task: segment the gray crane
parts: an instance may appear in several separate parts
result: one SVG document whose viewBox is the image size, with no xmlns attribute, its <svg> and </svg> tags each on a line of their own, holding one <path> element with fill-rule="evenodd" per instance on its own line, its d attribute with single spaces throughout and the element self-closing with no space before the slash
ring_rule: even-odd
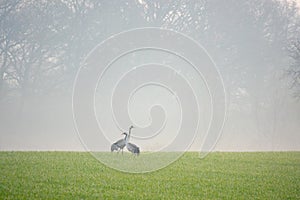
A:
<svg viewBox="0 0 300 200">
<path fill-rule="evenodd" d="M 116 151 L 118 151 L 118 153 L 121 149 L 123 154 L 123 150 L 126 145 L 125 138 L 122 139 L 121 139 L 117 141 L 111 145 L 111 152 Z"/>
<path fill-rule="evenodd" d="M 131 129 L 130 129 L 129 134 L 125 133 L 123 133 L 125 136 L 125 143 L 128 151 L 129 151 L 135 155 L 137 155 L 138 156 L 140 152 L 140 150 L 138 146 L 132 143 L 129 143 L 131 131 Z M 134 126 L 129 127 L 131 128 L 132 127 Z"/>
<path fill-rule="evenodd" d="M 123 150 L 126 145 L 127 132 L 126 134 L 124 133 L 123 133 L 120 135 L 125 134 L 126 136 L 124 138 L 117 141 L 111 145 L 111 152 L 115 151 L 119 151 L 117 152 L 119 153 L 121 149 L 123 155 Z M 129 134 L 131 133 L 131 129 L 135 127 L 131 126 L 129 128 Z"/>
<path fill-rule="evenodd" d="M 140 150 L 138 146 L 132 143 L 129 143 L 129 141 L 126 145 L 126 146 L 128 150 L 129 151 L 135 155 L 137 155 L 137 157 L 140 153 Z"/>
</svg>

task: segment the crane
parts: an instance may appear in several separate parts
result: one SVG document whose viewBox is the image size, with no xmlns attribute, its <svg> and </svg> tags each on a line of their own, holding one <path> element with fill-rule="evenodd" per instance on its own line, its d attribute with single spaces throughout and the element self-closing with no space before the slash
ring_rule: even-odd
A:
<svg viewBox="0 0 300 200">
<path fill-rule="evenodd" d="M 131 130 L 133 127 L 132 125 L 129 129 L 129 134 L 125 133 L 127 132 L 123 133 L 125 136 L 125 143 L 127 150 L 134 154 L 135 155 L 137 155 L 138 156 L 140 152 L 140 150 L 138 146 L 132 143 L 129 143 L 130 138 Z"/>
<path fill-rule="evenodd" d="M 123 148 L 126 146 L 125 139 L 124 137 L 123 139 L 121 139 L 117 141 L 111 145 L 111 152 L 116 151 L 120 152 L 118 151 L 122 150 L 122 155 L 123 153 Z"/>
<path fill-rule="evenodd" d="M 111 152 L 116 151 L 118 151 L 118 153 L 121 149 L 123 155 L 123 150 L 126 145 L 126 143 L 127 133 L 123 133 L 120 135 L 125 134 L 125 137 L 124 138 L 117 141 L 111 145 Z M 129 136 L 133 127 L 134 129 L 134 126 L 130 126 L 129 129 Z M 129 141 L 129 138 L 128 139 Z"/>
</svg>

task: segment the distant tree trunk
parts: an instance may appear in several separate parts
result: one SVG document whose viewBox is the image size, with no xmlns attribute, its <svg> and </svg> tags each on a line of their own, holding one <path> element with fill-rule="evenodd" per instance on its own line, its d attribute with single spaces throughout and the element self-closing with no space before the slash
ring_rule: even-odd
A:
<svg viewBox="0 0 300 200">
<path fill-rule="evenodd" d="M 24 108 L 26 104 L 26 100 L 28 97 L 29 90 L 28 92 L 29 86 L 29 74 L 30 70 L 29 65 L 27 62 L 24 67 L 25 69 L 22 83 L 21 87 L 21 91 L 19 107 L 18 111 L 20 120 L 22 120 L 24 111 Z"/>
<path fill-rule="evenodd" d="M 4 76 L 7 66 L 7 55 L 8 57 L 7 50 L 7 44 L 6 42 L 6 46 L 3 52 L 2 51 L 3 57 L 3 63 L 1 64 L 0 71 L 0 101 L 3 97 L 3 92 Z"/>
<path fill-rule="evenodd" d="M 299 100 L 300 100 L 300 38 L 295 42 L 293 43 L 289 49 L 290 55 L 291 60 L 292 58 L 292 62 L 290 67 L 287 71 L 288 76 L 291 78 L 290 87 L 293 91 L 293 96 Z"/>
</svg>

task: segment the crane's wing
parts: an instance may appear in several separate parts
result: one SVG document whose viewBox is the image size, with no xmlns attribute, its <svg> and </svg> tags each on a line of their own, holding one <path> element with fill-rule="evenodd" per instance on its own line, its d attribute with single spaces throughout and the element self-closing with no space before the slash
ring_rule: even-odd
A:
<svg viewBox="0 0 300 200">
<path fill-rule="evenodd" d="M 133 148 L 140 148 L 138 146 L 132 143 L 128 143 L 129 146 Z"/>
<path fill-rule="evenodd" d="M 111 152 L 116 151 L 120 148 L 115 144 L 112 144 L 111 147 Z"/>
<path fill-rule="evenodd" d="M 121 139 L 116 142 L 114 143 L 113 144 L 120 148 L 124 148 L 126 144 L 125 139 Z"/>
</svg>

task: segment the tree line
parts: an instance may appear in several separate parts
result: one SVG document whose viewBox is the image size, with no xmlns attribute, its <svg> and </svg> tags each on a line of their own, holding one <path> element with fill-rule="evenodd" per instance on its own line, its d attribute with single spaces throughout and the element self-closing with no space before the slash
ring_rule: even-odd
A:
<svg viewBox="0 0 300 200">
<path fill-rule="evenodd" d="M 207 0 L 195 1 L 191 0 L 179 1 L 163 0 L 109 1 L 87 0 L 54 0 L 50 1 L 22 0 L 1 0 L 0 7 L 0 94 L 1 101 L 14 98 L 24 99 L 28 96 L 70 91 L 74 77 L 83 59 L 94 46 L 112 34 L 128 29 L 146 26 L 153 26 L 171 29 L 182 32 L 192 37 L 202 44 L 212 56 L 224 75 L 228 88 L 245 87 L 251 94 L 253 84 L 262 84 L 274 69 L 281 69 L 288 72 L 291 82 L 290 86 L 299 96 L 300 86 L 299 80 L 300 74 L 299 66 L 300 48 L 300 25 L 299 10 L 295 1 L 257 0 L 227 0 Z"/>
</svg>

